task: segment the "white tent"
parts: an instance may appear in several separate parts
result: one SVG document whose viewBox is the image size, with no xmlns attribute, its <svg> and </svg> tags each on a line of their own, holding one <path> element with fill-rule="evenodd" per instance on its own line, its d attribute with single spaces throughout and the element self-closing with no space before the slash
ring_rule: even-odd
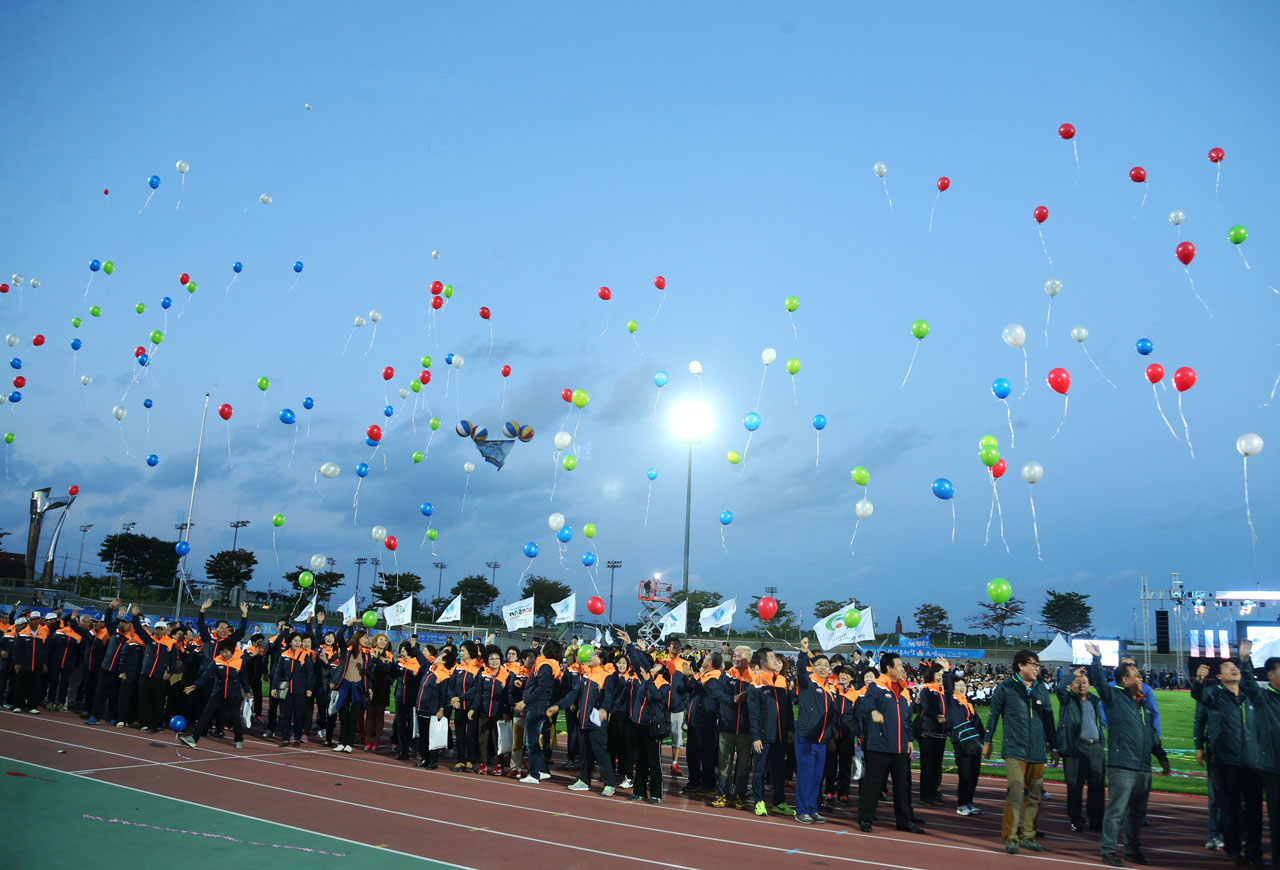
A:
<svg viewBox="0 0 1280 870">
<path fill-rule="evenodd" d="M 1071 645 L 1063 634 L 1059 633 L 1049 645 L 1039 653 L 1039 658 L 1042 664 L 1053 663 L 1071 663 L 1073 659 L 1073 653 Z"/>
</svg>

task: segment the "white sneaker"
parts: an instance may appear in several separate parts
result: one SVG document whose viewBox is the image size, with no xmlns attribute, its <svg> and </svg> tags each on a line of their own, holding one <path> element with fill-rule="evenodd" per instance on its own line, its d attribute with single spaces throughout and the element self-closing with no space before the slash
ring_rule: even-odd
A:
<svg viewBox="0 0 1280 870">
<path fill-rule="evenodd" d="M 345 747 L 341 744 L 337 744 L 333 749 L 334 752 L 343 752 Z"/>
<path fill-rule="evenodd" d="M 982 810 L 978 807 L 972 803 L 968 805 L 969 813 L 971 815 L 982 815 Z"/>
<path fill-rule="evenodd" d="M 969 806 L 966 805 L 962 806 L 958 806 L 955 812 L 959 815 L 966 816 L 972 815 L 972 810 Z"/>
<path fill-rule="evenodd" d="M 538 777 L 540 781 L 545 781 L 551 779 L 551 774 L 544 772 L 539 772 Z"/>
<path fill-rule="evenodd" d="M 603 796 L 608 797 L 614 796 L 615 792 L 615 788 L 612 786 L 607 786 L 603 789 L 602 794 Z"/>
<path fill-rule="evenodd" d="M 588 791 L 590 786 L 581 780 L 578 780 L 568 786 L 567 789 L 573 791 Z"/>
<path fill-rule="evenodd" d="M 540 784 L 540 780 L 532 775 L 526 775 L 518 780 L 519 783 L 530 784 Z"/>
<path fill-rule="evenodd" d="M 346 753 L 350 753 L 354 750 L 353 749 L 351 745 L 345 745 L 342 750 Z"/>
<path fill-rule="evenodd" d="M 621 782 L 618 787 L 625 789 L 629 789 L 633 787 L 632 779 L 628 778 L 624 778 Z"/>
<path fill-rule="evenodd" d="M 243 741 L 236 741 L 234 745 L 236 749 L 243 749 L 244 745 Z"/>
<path fill-rule="evenodd" d="M 28 710 L 28 713 L 38 715 L 42 712 L 37 708 L 32 708 Z"/>
</svg>

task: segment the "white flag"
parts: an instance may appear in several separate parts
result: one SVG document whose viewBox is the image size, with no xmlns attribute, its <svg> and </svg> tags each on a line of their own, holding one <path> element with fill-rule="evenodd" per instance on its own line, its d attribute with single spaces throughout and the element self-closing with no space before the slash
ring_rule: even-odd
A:
<svg viewBox="0 0 1280 870">
<path fill-rule="evenodd" d="M 606 646 L 614 646 L 614 639 L 609 628 L 605 628 L 604 641 Z"/>
<path fill-rule="evenodd" d="M 413 601 L 413 597 L 409 596 L 396 603 L 385 607 L 383 613 L 388 627 L 409 624 L 411 621 Z"/>
<path fill-rule="evenodd" d="M 659 640 L 664 640 L 667 634 L 684 632 L 687 621 L 687 600 L 682 602 L 662 617 L 658 624 L 660 631 Z"/>
<path fill-rule="evenodd" d="M 524 628 L 532 628 L 534 623 L 534 598 L 530 597 L 502 607 L 502 615 L 508 631 Z"/>
<path fill-rule="evenodd" d="M 595 636 L 593 640 L 593 645 L 600 646 L 602 642 L 602 636 L 599 628 L 597 627 L 595 630 Z"/>
<path fill-rule="evenodd" d="M 823 651 L 829 652 L 839 646 L 856 642 L 874 640 L 875 633 L 871 608 L 860 609 L 861 619 L 856 627 L 845 625 L 844 615 L 849 608 L 854 606 L 857 602 L 850 602 L 827 617 L 818 621 L 811 629 L 817 634 L 818 644 Z"/>
<path fill-rule="evenodd" d="M 310 602 L 295 618 L 296 621 L 304 621 L 309 617 L 314 617 L 318 596 L 318 592 Z"/>
<path fill-rule="evenodd" d="M 553 624 L 559 624 L 568 622 L 572 622 L 576 620 L 576 593 L 572 593 L 567 598 L 559 602 L 553 604 L 554 617 Z"/>
<path fill-rule="evenodd" d="M 462 597 L 460 593 L 444 610 L 437 620 L 438 623 L 461 622 L 461 617 Z"/>
<path fill-rule="evenodd" d="M 356 618 L 357 612 L 355 595 L 353 594 L 350 599 L 341 606 L 338 611 L 342 617 L 343 625 Z"/>
<path fill-rule="evenodd" d="M 699 621 L 701 629 L 704 633 L 714 628 L 731 625 L 733 618 L 736 613 L 736 597 L 709 608 L 705 608 L 701 610 Z"/>
</svg>

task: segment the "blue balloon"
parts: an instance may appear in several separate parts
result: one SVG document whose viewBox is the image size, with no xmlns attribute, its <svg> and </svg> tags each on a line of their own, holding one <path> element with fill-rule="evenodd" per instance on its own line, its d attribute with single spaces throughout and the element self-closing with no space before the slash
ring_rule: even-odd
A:
<svg viewBox="0 0 1280 870">
<path fill-rule="evenodd" d="M 451 366 L 453 362 L 454 354 L 451 352 L 446 354 L 445 359 L 445 363 L 447 366 Z"/>
<path fill-rule="evenodd" d="M 588 552 L 582 556 L 582 564 L 586 567 L 591 567 L 596 563 L 597 559 L 596 554 Z"/>
<path fill-rule="evenodd" d="M 657 469 L 652 467 L 648 469 L 647 474 L 648 479 L 652 481 L 655 480 L 658 475 Z"/>
<path fill-rule="evenodd" d="M 145 398 L 143 403 L 144 407 L 148 409 L 152 408 L 154 404 L 153 400 L 149 398 Z"/>
<path fill-rule="evenodd" d="M 146 462 L 148 466 L 153 467 L 157 466 L 159 461 L 159 457 L 155 454 L 151 454 L 146 457 Z"/>
<path fill-rule="evenodd" d="M 561 527 L 557 534 L 558 540 L 563 543 L 567 543 L 572 539 L 573 533 L 572 529 L 567 525 Z"/>
<path fill-rule="evenodd" d="M 720 522 L 724 525 L 729 525 L 733 520 L 733 513 L 729 510 L 724 510 L 720 515 Z"/>
<path fill-rule="evenodd" d="M 236 261 L 233 265 L 233 271 L 238 274 L 242 271 L 243 267 L 242 263 L 240 261 Z"/>
<path fill-rule="evenodd" d="M 753 411 L 746 414 L 743 420 L 743 424 L 748 431 L 755 432 L 760 426 L 762 421 L 758 413 Z"/>
<path fill-rule="evenodd" d="M 278 416 L 281 422 L 287 425 L 296 423 L 296 416 L 294 411 L 288 408 L 280 409 Z"/>
<path fill-rule="evenodd" d="M 183 557 L 187 556 L 191 550 L 190 544 L 185 541 L 179 541 L 175 546 L 175 551 L 178 556 Z"/>
<path fill-rule="evenodd" d="M 1151 340 L 1143 338 L 1136 341 L 1136 348 L 1139 354 L 1144 355 L 1150 355 L 1153 351 L 1153 344 Z"/>
<path fill-rule="evenodd" d="M 669 377 L 666 371 L 657 371 L 654 376 L 654 382 L 656 386 L 660 388 L 665 386 L 669 381 Z"/>
<path fill-rule="evenodd" d="M 383 409 L 384 416 L 390 418 L 394 413 L 394 408 L 390 405 L 386 405 Z"/>
<path fill-rule="evenodd" d="M 370 447 L 377 447 L 379 443 L 372 438 L 366 437 L 366 445 Z"/>
<path fill-rule="evenodd" d="M 148 178 L 148 182 L 147 182 L 151 189 L 155 190 L 159 187 L 161 183 L 161 179 L 156 175 L 152 175 Z"/>
<path fill-rule="evenodd" d="M 523 551 L 526 557 L 533 559 L 539 554 L 539 546 L 534 541 L 528 541 L 523 547 Z"/>
<path fill-rule="evenodd" d="M 89 264 L 89 267 L 92 272 L 96 272 L 100 270 L 101 266 L 101 262 L 97 259 L 92 259 Z"/>
<path fill-rule="evenodd" d="M 145 353 L 139 355 L 136 359 L 139 365 L 144 366 L 148 365 L 149 359 L 149 355 Z"/>
<path fill-rule="evenodd" d="M 82 347 L 82 343 L 80 339 L 75 338 L 71 341 L 70 345 L 73 350 L 78 350 Z"/>
<path fill-rule="evenodd" d="M 10 360 L 10 364 L 11 368 L 17 370 L 21 369 L 23 364 L 20 358 L 15 357 Z"/>
<path fill-rule="evenodd" d="M 367 463 L 361 462 L 356 465 L 355 470 L 357 475 L 362 478 L 367 476 L 369 472 L 369 467 Z"/>
<path fill-rule="evenodd" d="M 160 303 L 162 308 L 166 310 L 170 308 L 172 304 L 172 299 L 167 296 L 163 296 Z"/>
<path fill-rule="evenodd" d="M 931 488 L 934 494 L 940 499 L 946 500 L 951 499 L 954 495 L 954 488 L 951 482 L 945 478 L 939 478 L 932 481 Z"/>
<path fill-rule="evenodd" d="M 423 515 L 429 517 L 433 515 L 434 511 L 434 507 L 432 503 L 428 502 L 421 503 L 420 510 Z"/>
<path fill-rule="evenodd" d="M 174 715 L 169 721 L 169 725 L 170 729 L 178 733 L 180 733 L 186 729 L 187 723 L 184 717 L 180 715 Z"/>
<path fill-rule="evenodd" d="M 293 265 L 293 269 L 296 273 L 300 273 L 304 267 L 302 261 L 296 261 Z"/>
<path fill-rule="evenodd" d="M 20 391 L 14 389 L 8 396 L 8 401 L 12 403 L 16 403 L 22 401 L 22 395 Z"/>
<path fill-rule="evenodd" d="M 315 401 L 311 396 L 306 396 L 302 403 L 305 410 L 310 410 L 314 407 Z"/>
<path fill-rule="evenodd" d="M 813 417 L 812 424 L 816 430 L 820 431 L 824 429 L 827 424 L 827 420 L 825 416 L 821 414 L 818 414 Z"/>
<path fill-rule="evenodd" d="M 1009 380 L 1004 378 L 997 378 L 992 382 L 991 390 L 997 399 L 1005 400 L 1011 394 L 1012 386 Z"/>
</svg>

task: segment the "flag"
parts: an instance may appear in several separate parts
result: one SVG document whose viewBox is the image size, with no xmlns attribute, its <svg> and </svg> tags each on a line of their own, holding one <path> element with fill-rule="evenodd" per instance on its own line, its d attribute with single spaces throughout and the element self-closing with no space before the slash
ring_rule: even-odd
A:
<svg viewBox="0 0 1280 870">
<path fill-rule="evenodd" d="M 816 634 L 820 648 L 828 652 L 839 646 L 855 642 L 873 640 L 875 634 L 871 607 L 860 610 L 862 617 L 857 627 L 845 626 L 844 615 L 848 608 L 854 606 L 856 602 L 850 602 L 827 617 L 818 621 L 812 629 Z"/>
<path fill-rule="evenodd" d="M 356 598 L 353 593 L 350 599 L 341 606 L 338 611 L 342 617 L 343 625 L 355 619 L 357 615 Z"/>
<path fill-rule="evenodd" d="M 502 615 L 508 631 L 523 628 L 532 628 L 534 623 L 534 598 L 530 597 L 502 607 Z"/>
<path fill-rule="evenodd" d="M 572 622 L 576 620 L 576 593 L 572 593 L 567 598 L 559 602 L 553 604 L 554 616 L 553 624 L 559 624 L 568 622 Z"/>
<path fill-rule="evenodd" d="M 461 617 L 462 597 L 460 593 L 444 610 L 437 620 L 438 623 L 461 622 Z"/>
<path fill-rule="evenodd" d="M 600 646 L 602 642 L 602 636 L 599 628 L 597 627 L 595 630 L 595 636 L 593 642 L 596 646 Z"/>
<path fill-rule="evenodd" d="M 659 641 L 664 640 L 667 634 L 685 631 L 687 620 L 687 600 L 680 603 L 661 618 L 657 624 L 660 630 Z"/>
<path fill-rule="evenodd" d="M 413 597 L 409 596 L 396 603 L 385 607 L 383 613 L 388 627 L 409 624 L 411 621 L 413 601 Z"/>
<path fill-rule="evenodd" d="M 614 639 L 609 628 L 606 628 L 604 636 L 604 641 L 606 646 L 614 646 Z"/>
<path fill-rule="evenodd" d="M 701 630 L 705 633 L 714 628 L 731 625 L 733 618 L 736 613 L 736 597 L 722 602 L 714 607 L 701 609 L 699 620 Z"/>
<path fill-rule="evenodd" d="M 318 596 L 318 592 L 310 602 L 295 618 L 296 621 L 304 621 L 309 617 L 314 617 Z"/>
</svg>

